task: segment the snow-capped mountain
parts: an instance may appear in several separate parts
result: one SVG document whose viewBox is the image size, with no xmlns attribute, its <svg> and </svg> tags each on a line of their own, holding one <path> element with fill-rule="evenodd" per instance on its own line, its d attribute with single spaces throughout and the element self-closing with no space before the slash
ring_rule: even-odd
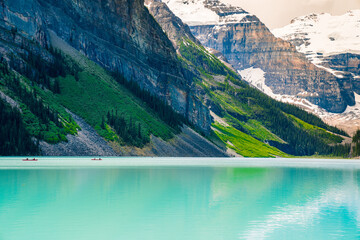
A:
<svg viewBox="0 0 360 240">
<path fill-rule="evenodd" d="M 360 127 L 360 90 L 360 10 L 351 10 L 343 15 L 337 16 L 333 16 L 327 13 L 307 15 L 293 19 L 290 24 L 282 28 L 272 30 L 274 35 L 292 43 L 298 51 L 304 53 L 309 60 L 317 66 L 324 69 L 338 77 L 341 80 L 351 82 L 351 87 L 355 94 L 355 106 L 348 106 L 346 110 L 340 114 L 333 114 L 329 113 L 323 109 L 313 109 L 312 111 L 321 117 L 327 122 L 347 130 L 353 132 Z"/>
<path fill-rule="evenodd" d="M 324 67 L 330 72 L 342 78 L 341 70 L 347 70 L 336 67 L 331 67 L 334 56 L 342 54 L 350 54 L 352 58 L 354 58 L 348 67 L 351 67 L 359 69 L 360 59 L 355 56 L 360 54 L 360 10 L 352 10 L 341 16 L 333 16 L 327 13 L 317 14 L 313 14 L 296 18 L 292 20 L 290 24 L 282 28 L 272 30 L 272 32 L 275 36 L 291 42 L 299 52 L 304 53 L 315 65 Z"/>
<path fill-rule="evenodd" d="M 297 33 L 292 35 L 290 29 L 275 30 L 276 36 L 254 15 L 239 7 L 234 7 L 221 3 L 221 0 L 161 0 L 185 23 L 189 25 L 192 33 L 204 46 L 219 51 L 240 74 L 248 82 L 277 100 L 297 105 L 319 116 L 329 123 L 335 125 L 339 125 L 350 133 L 354 131 L 360 123 L 360 102 L 355 90 L 360 88 L 360 77 L 358 82 L 360 55 L 355 55 L 359 52 L 358 27 L 359 11 L 352 11 L 344 15 L 342 19 L 328 21 L 332 16 L 328 14 L 314 15 L 295 19 L 291 25 L 287 27 Z M 312 33 L 301 30 L 316 26 Z M 326 40 L 322 40 L 320 36 L 327 36 Z M 278 38 L 281 32 L 284 39 Z M 327 32 L 323 34 L 325 28 Z M 342 53 L 335 55 L 330 54 Z"/>
<path fill-rule="evenodd" d="M 229 6 L 220 2 L 216 0 L 163 0 L 168 6 L 177 16 L 181 18 L 183 22 L 190 26 L 207 25 L 221 25 L 229 23 L 237 23 L 242 21 L 246 21 L 246 17 L 251 15 L 240 7 L 235 7 Z"/>
</svg>

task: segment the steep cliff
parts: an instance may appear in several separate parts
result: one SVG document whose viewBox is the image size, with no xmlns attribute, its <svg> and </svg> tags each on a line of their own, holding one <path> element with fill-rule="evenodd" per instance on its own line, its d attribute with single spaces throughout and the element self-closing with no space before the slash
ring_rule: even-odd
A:
<svg viewBox="0 0 360 240">
<path fill-rule="evenodd" d="M 145 89 L 165 100 L 178 112 L 185 116 L 205 133 L 209 133 L 211 121 L 210 113 L 201 103 L 191 89 L 192 79 L 188 77 L 186 72 L 178 61 L 175 50 L 165 34 L 144 6 L 144 0 L 128 1 L 124 0 L 90 1 L 77 1 L 73 0 L 57 1 L 33 0 L 29 1 L 17 0 L 8 1 L 4 0 L 1 6 L 2 25 L 10 31 L 17 31 L 27 38 L 35 40 L 43 46 L 49 46 L 49 30 L 53 31 L 56 35 L 89 58 L 112 72 L 118 72 L 126 78 L 136 82 Z"/>
<path fill-rule="evenodd" d="M 168 5 L 178 17 L 182 18 L 185 23 L 189 23 L 192 33 L 200 40 L 203 45 L 220 51 L 239 72 L 243 70 L 260 69 L 265 72 L 265 85 L 269 87 L 274 94 L 298 96 L 304 97 L 313 103 L 333 112 L 343 112 L 347 105 L 354 105 L 354 96 L 351 90 L 351 84 L 338 81 L 336 77 L 326 71 L 315 66 L 302 54 L 298 52 L 294 46 L 287 42 L 281 39 L 277 39 L 261 21 L 255 16 L 248 13 L 242 9 L 224 5 L 218 1 L 205 1 L 201 0 L 195 1 L 167 0 Z M 184 5 L 188 8 L 198 8 L 198 11 L 210 11 L 217 16 L 217 22 L 203 17 L 198 13 L 198 19 L 189 19 L 185 12 L 178 10 Z"/>
</svg>

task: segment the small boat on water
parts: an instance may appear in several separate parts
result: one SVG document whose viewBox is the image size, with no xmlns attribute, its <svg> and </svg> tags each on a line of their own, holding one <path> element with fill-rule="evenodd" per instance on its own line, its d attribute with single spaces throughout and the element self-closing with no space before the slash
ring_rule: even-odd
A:
<svg viewBox="0 0 360 240">
<path fill-rule="evenodd" d="M 97 161 L 101 161 L 103 159 L 101 158 L 94 158 L 90 160 Z"/>
<path fill-rule="evenodd" d="M 31 159 L 27 158 L 22 160 L 23 161 L 37 161 L 39 160 L 35 158 Z"/>
</svg>

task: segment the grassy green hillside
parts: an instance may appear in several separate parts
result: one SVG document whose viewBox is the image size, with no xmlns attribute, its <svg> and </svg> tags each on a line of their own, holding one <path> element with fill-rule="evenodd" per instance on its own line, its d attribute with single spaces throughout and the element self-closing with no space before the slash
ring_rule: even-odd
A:
<svg viewBox="0 0 360 240">
<path fill-rule="evenodd" d="M 251 157 L 287 156 L 291 155 L 300 156 L 307 155 L 348 156 L 351 147 L 347 145 L 340 145 L 346 133 L 334 127 L 326 125 L 321 119 L 294 106 L 282 103 L 270 98 L 258 90 L 251 87 L 241 80 L 239 76 L 201 46 L 195 44 L 185 37 L 183 42 L 180 46 L 181 61 L 187 64 L 189 69 L 196 69 L 198 74 L 197 86 L 205 92 L 204 101 L 213 112 L 215 120 L 213 127 L 215 133 L 227 147 L 233 150 L 239 155 Z"/>
<path fill-rule="evenodd" d="M 47 62 L 36 55 L 30 55 L 20 58 L 26 65 L 25 71 L 19 72 L 12 70 L 5 61 L 0 64 L 0 91 L 9 98 L 18 104 L 21 115 L 20 121 L 29 136 L 53 144 L 67 140 L 67 134 L 76 134 L 81 129 L 72 118 L 69 111 L 81 117 L 89 124 L 103 137 L 114 145 L 125 145 L 141 147 L 150 142 L 150 134 L 167 140 L 171 138 L 180 131 L 180 125 L 184 120 L 164 103 L 145 91 L 140 91 L 137 85 L 131 83 L 131 90 L 128 85 L 119 83 L 118 79 L 93 62 L 83 57 L 79 59 L 52 49 L 46 52 L 52 55 L 55 61 Z M 141 98 L 142 94 L 151 100 L 146 102 Z M 110 125 L 110 115 L 121 122 L 112 121 Z M 60 69 L 58 73 L 53 73 L 54 69 Z M 137 89 L 137 96 L 132 90 Z M 157 107 L 149 105 L 150 102 Z M 33 152 L 38 152 L 35 147 Z M 11 148 L 6 152 L 11 153 Z M 23 151 L 24 154 L 29 152 Z"/>
<path fill-rule="evenodd" d="M 216 134 L 229 148 L 233 150 L 238 154 L 242 156 L 257 157 L 274 157 L 278 156 L 283 157 L 288 157 L 291 155 L 286 154 L 274 147 L 272 147 L 256 139 L 248 134 L 246 134 L 229 125 L 230 126 L 224 126 L 214 122 L 213 127 Z"/>
<path fill-rule="evenodd" d="M 149 108 L 129 91 L 124 87 L 116 83 L 109 74 L 102 72 L 100 68 L 98 74 L 89 74 L 86 70 L 79 73 L 79 78 L 77 82 L 74 77 L 69 75 L 64 78 L 60 78 L 60 85 L 61 93 L 56 96 L 59 102 L 64 106 L 84 119 L 97 130 L 99 134 L 109 141 L 119 141 L 123 144 L 127 144 L 116 135 L 113 129 L 106 123 L 106 127 L 102 127 L 102 122 L 109 112 L 113 112 L 116 114 L 125 118 L 126 123 L 133 122 L 137 127 L 140 123 L 142 134 L 149 140 L 150 134 L 165 139 L 171 138 L 176 131 L 160 119 L 155 112 Z M 143 144 L 139 143 L 134 145 L 140 146 Z"/>
</svg>

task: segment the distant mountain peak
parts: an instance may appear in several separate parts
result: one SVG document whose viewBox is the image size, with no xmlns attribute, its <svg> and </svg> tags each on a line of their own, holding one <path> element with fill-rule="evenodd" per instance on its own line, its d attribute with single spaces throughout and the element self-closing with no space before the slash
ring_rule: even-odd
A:
<svg viewBox="0 0 360 240">
<path fill-rule="evenodd" d="M 238 23 L 244 21 L 250 21 L 246 17 L 253 16 L 240 7 L 236 7 L 229 5 L 225 4 L 218 0 L 163 0 L 176 15 L 181 18 L 184 22 L 190 26 L 209 25 L 220 25 L 232 23 Z"/>
<path fill-rule="evenodd" d="M 330 14 L 331 13 L 313 13 L 295 18 L 291 20 L 291 24 L 295 23 L 296 22 L 300 22 L 311 21 L 316 22 L 320 21 L 322 17 L 342 17 L 340 18 L 349 17 L 360 17 L 360 9 L 356 9 L 354 10 L 350 10 L 348 11 L 344 14 L 339 16 Z"/>
</svg>

